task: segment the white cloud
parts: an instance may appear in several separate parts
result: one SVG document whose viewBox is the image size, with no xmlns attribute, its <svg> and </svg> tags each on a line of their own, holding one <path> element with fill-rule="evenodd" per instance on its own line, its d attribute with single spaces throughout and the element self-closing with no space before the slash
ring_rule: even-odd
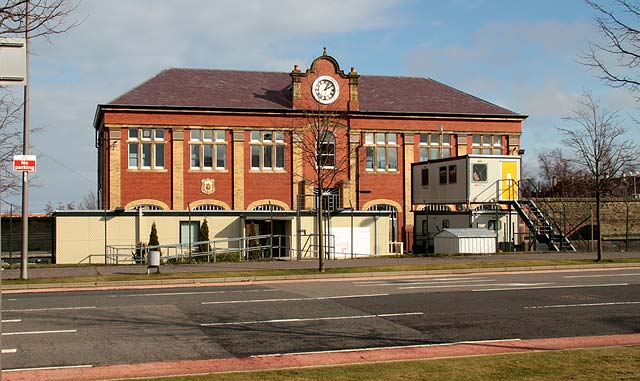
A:
<svg viewBox="0 0 640 381">
<path fill-rule="evenodd" d="M 49 156 L 39 158 L 39 181 L 44 186 L 32 189 L 30 209 L 39 212 L 48 201 L 80 201 L 89 190 L 95 190 L 96 154 L 92 124 L 97 104 L 106 103 L 168 67 L 192 67 L 288 71 L 295 63 L 303 65 L 321 54 L 322 40 L 360 31 L 383 30 L 403 21 L 395 9 L 407 0 L 327 0 L 322 2 L 297 0 L 268 1 L 256 0 L 237 1 L 225 0 L 212 1 L 194 0 L 173 1 L 167 0 L 83 0 L 73 15 L 86 20 L 81 25 L 63 34 L 52 37 L 53 45 L 41 40 L 32 43 L 31 76 L 31 126 L 45 127 L 46 131 L 31 138 L 35 147 Z"/>
</svg>

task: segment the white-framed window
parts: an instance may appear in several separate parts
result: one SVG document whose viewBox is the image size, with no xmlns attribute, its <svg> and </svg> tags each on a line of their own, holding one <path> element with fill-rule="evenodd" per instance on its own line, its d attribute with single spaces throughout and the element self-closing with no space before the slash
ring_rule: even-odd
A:
<svg viewBox="0 0 640 381">
<path fill-rule="evenodd" d="M 365 133 L 365 161 L 366 171 L 391 172 L 396 172 L 398 169 L 398 141 L 396 133 Z"/>
<path fill-rule="evenodd" d="M 336 147 L 336 143 L 335 136 L 331 132 L 327 131 L 321 132 L 318 140 L 318 144 L 317 165 L 322 168 L 334 168 L 335 164 Z"/>
<path fill-rule="evenodd" d="M 195 129 L 190 131 L 190 168 L 193 170 L 222 170 L 226 169 L 227 153 L 226 131 L 222 130 L 201 130 Z"/>
<path fill-rule="evenodd" d="M 285 133 L 282 131 L 250 131 L 251 170 L 284 170 L 285 164 Z"/>
<path fill-rule="evenodd" d="M 135 169 L 150 170 L 157 169 L 164 169 L 165 155 L 165 134 L 164 129 L 146 128 L 128 128 L 128 169 Z"/>
<path fill-rule="evenodd" d="M 420 161 L 434 160 L 438 159 L 451 157 L 451 134 L 429 133 L 420 133 Z"/>
<path fill-rule="evenodd" d="M 474 134 L 472 137 L 472 154 L 495 155 L 502 155 L 502 138 L 500 135 Z"/>
</svg>

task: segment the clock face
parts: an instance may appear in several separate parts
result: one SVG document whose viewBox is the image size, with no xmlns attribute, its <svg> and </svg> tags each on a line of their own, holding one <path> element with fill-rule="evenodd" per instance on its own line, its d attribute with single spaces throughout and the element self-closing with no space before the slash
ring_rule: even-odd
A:
<svg viewBox="0 0 640 381">
<path fill-rule="evenodd" d="M 319 102 L 323 104 L 329 104 L 333 102 L 338 98 L 339 92 L 339 88 L 338 84 L 332 77 L 328 76 L 320 76 L 313 82 L 312 89 L 312 93 L 315 99 Z"/>
</svg>

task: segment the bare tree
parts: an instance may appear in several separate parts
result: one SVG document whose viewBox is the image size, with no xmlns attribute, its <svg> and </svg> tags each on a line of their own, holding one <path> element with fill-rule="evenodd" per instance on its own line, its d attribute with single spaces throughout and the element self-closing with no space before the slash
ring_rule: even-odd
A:
<svg viewBox="0 0 640 381">
<path fill-rule="evenodd" d="M 610 86 L 625 88 L 636 94 L 640 88 L 640 79 L 637 71 L 640 66 L 640 6 L 636 0 L 615 0 L 610 8 L 600 5 L 600 2 L 593 0 L 584 0 L 588 5 L 592 7 L 595 13 L 594 17 L 599 34 L 603 41 L 590 41 L 588 49 L 581 54 L 580 62 L 598 72 L 598 77 Z"/>
<path fill-rule="evenodd" d="M 20 177 L 12 169 L 12 160 L 13 156 L 19 154 L 22 150 L 22 129 L 19 122 L 22 120 L 21 110 L 21 106 L 14 101 L 13 94 L 5 89 L 0 88 L 0 194 L 13 194 L 19 189 L 20 181 Z"/>
<path fill-rule="evenodd" d="M 56 34 L 63 33 L 78 25 L 79 21 L 69 21 L 69 17 L 77 7 L 78 3 L 70 0 L 7 0 L 6 4 L 0 7 L 0 36 L 21 36 L 28 33 L 30 39 L 41 37 L 48 39 L 51 35 Z M 27 10 L 29 18 L 27 23 Z"/>
<path fill-rule="evenodd" d="M 560 197 L 586 197 L 593 196 L 591 192 L 585 188 L 585 181 L 589 177 L 584 170 L 572 163 L 561 149 L 555 148 L 550 151 L 540 153 L 537 158 L 539 166 L 539 190 L 541 195 Z"/>
<path fill-rule="evenodd" d="M 65 32 L 79 23 L 78 21 L 69 21 L 70 16 L 77 6 L 77 2 L 70 0 L 7 0 L 5 5 L 0 6 L 0 37 L 21 37 L 27 32 L 30 40 L 41 36 L 48 40 L 51 35 Z M 20 176 L 13 172 L 10 167 L 12 156 L 22 152 L 22 122 L 23 118 L 22 107 L 22 100 L 17 100 L 9 88 L 0 87 L 0 193 L 14 194 L 19 190 Z M 28 7 L 28 23 L 27 20 L 27 5 Z M 36 129 L 29 129 L 35 132 Z"/>
<path fill-rule="evenodd" d="M 83 210 L 95 210 L 99 209 L 96 194 L 94 191 L 89 191 L 83 198 L 83 199 L 78 205 L 78 209 Z"/>
<path fill-rule="evenodd" d="M 313 187 L 316 194 L 316 216 L 318 236 L 319 271 L 323 272 L 325 268 L 325 254 L 324 213 L 331 211 L 326 210 L 331 196 L 328 191 L 338 186 L 341 181 L 347 178 L 350 167 L 350 162 L 355 156 L 356 147 L 352 149 L 349 140 L 349 128 L 344 113 L 332 110 L 326 107 L 318 107 L 318 109 L 305 112 L 304 122 L 305 126 L 294 137 L 294 149 L 302 156 L 302 168 L 296 171 L 302 178 L 297 180 L 304 180 L 305 184 Z"/>
<path fill-rule="evenodd" d="M 625 137 L 626 130 L 621 126 L 621 120 L 617 112 L 611 112 L 601 108 L 598 101 L 589 93 L 585 93 L 579 101 L 578 107 L 574 110 L 572 116 L 564 118 L 574 126 L 558 129 L 564 136 L 563 142 L 571 152 L 565 159 L 588 174 L 587 183 L 590 191 L 595 195 L 596 203 L 596 222 L 598 227 L 597 240 L 597 260 L 602 261 L 601 212 L 601 197 L 613 188 L 617 178 L 621 177 L 623 172 L 632 168 L 637 164 L 638 146 Z"/>
</svg>

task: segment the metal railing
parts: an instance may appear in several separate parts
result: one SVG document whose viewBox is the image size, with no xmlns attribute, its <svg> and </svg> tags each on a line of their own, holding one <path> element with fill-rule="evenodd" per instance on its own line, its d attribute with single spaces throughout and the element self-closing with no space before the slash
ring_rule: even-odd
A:
<svg viewBox="0 0 640 381">
<path fill-rule="evenodd" d="M 173 261 L 182 263 L 193 260 L 211 262 L 217 262 L 220 256 L 224 255 L 233 260 L 245 261 L 269 259 L 290 259 L 292 254 L 291 243 L 291 237 L 283 235 L 260 235 L 255 236 L 185 243 L 153 246 L 141 245 L 108 245 L 106 253 L 101 255 L 90 255 L 82 259 L 79 263 L 126 264 L 145 263 L 149 251 L 160 251 L 162 262 Z"/>
</svg>

